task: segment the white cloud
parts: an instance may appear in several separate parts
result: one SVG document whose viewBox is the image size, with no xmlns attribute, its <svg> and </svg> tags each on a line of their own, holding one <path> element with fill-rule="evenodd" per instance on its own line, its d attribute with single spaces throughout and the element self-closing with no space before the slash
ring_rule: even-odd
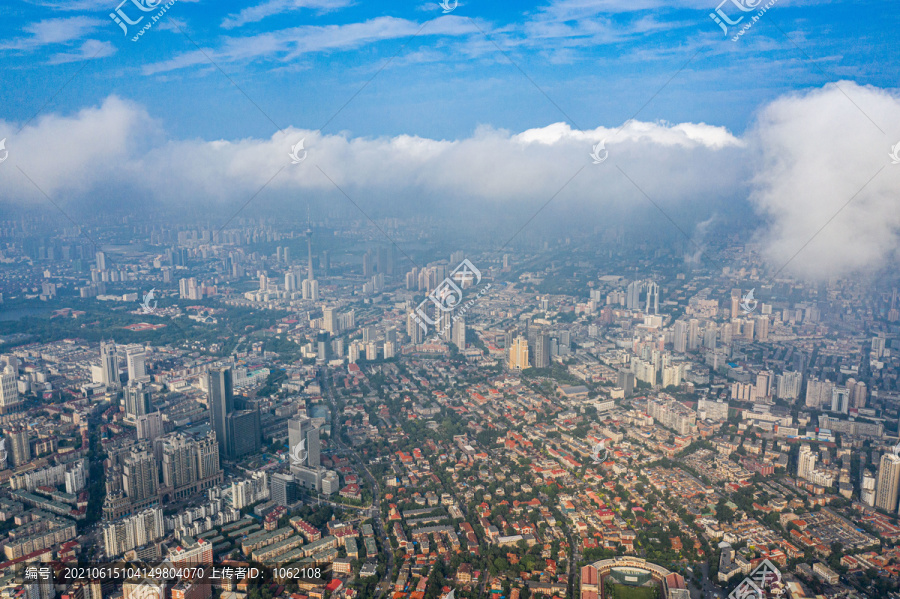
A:
<svg viewBox="0 0 900 599">
<path fill-rule="evenodd" d="M 547 210 L 571 220 L 606 222 L 615 215 L 658 219 L 660 226 L 671 227 L 647 200 L 645 194 L 702 245 L 708 237 L 709 220 L 754 207 L 766 223 L 756 234 L 774 269 L 787 262 L 881 167 L 885 168 L 790 265 L 789 272 L 816 277 L 840 275 L 883 266 L 900 245 L 900 166 L 889 164 L 890 141 L 833 85 L 806 93 L 783 97 L 761 110 L 756 126 L 740 139 L 721 127 L 700 123 L 663 124 L 634 121 L 623 128 L 605 127 L 580 132 L 561 122 L 517 133 L 482 126 L 466 139 L 440 140 L 409 136 L 362 138 L 290 128 L 267 139 L 208 140 L 168 138 L 142 107 L 115 97 L 71 116 L 49 115 L 15 135 L 16 125 L 0 122 L 0 138 L 8 137 L 9 160 L 0 167 L 1 198 L 29 202 L 43 202 L 30 183 L 16 172 L 18 165 L 58 203 L 112 199 L 116 201 L 217 202 L 228 209 L 243 204 L 283 167 L 256 202 L 291 202 L 302 196 L 347 203 L 319 167 L 369 213 L 394 214 L 399 210 L 430 212 L 500 210 L 514 223 L 523 222 L 572 179 Z M 900 122 L 900 99 L 884 91 L 843 82 L 840 87 L 876 122 L 886 126 Z M 605 139 L 610 158 L 601 165 L 590 164 L 591 145 Z M 288 151 L 302 137 L 309 155 L 301 165 L 291 165 Z"/>
<path fill-rule="evenodd" d="M 245 62 L 262 59 L 292 60 L 311 53 L 349 50 L 380 41 L 407 38 L 414 35 L 422 29 L 420 35 L 471 35 L 472 31 L 462 19 L 448 15 L 434 20 L 424 28 L 417 22 L 395 17 L 380 17 L 363 22 L 343 25 L 305 26 L 273 31 L 250 36 L 226 38 L 220 48 L 204 50 L 216 63 Z M 147 65 L 143 69 L 145 74 L 157 74 L 208 62 L 203 52 L 192 51 L 177 55 L 170 59 Z"/>
<path fill-rule="evenodd" d="M 803 95 L 797 94 L 778 99 L 763 110 L 749 140 L 756 153 L 751 158 L 756 164 L 751 201 L 767 218 L 770 224 L 760 235 L 764 251 L 778 269 L 800 251 L 785 271 L 818 278 L 883 267 L 900 246 L 900 167 L 891 164 L 888 155 L 891 145 L 900 139 L 900 98 L 885 91 L 844 81 Z M 877 128 L 894 127 L 886 136 Z M 866 186 L 867 181 L 883 166 L 882 171 Z"/>
<path fill-rule="evenodd" d="M 77 51 L 57 53 L 50 57 L 49 64 L 58 64 L 101 58 L 109 56 L 116 52 L 116 47 L 111 43 L 90 39 L 85 41 Z"/>
<path fill-rule="evenodd" d="M 352 0 L 269 0 L 261 4 L 243 9 L 236 14 L 231 14 L 222 21 L 221 26 L 226 29 L 230 29 L 240 27 L 246 24 L 258 22 L 270 16 L 300 10 L 305 8 L 314 10 L 322 13 L 346 7 L 352 4 Z"/>
<path fill-rule="evenodd" d="M 104 21 L 92 17 L 79 16 L 73 17 L 45 19 L 23 27 L 31 36 L 16 38 L 8 42 L 0 43 L 0 49 L 33 50 L 47 45 L 67 43 L 82 38 L 97 29 Z"/>
</svg>

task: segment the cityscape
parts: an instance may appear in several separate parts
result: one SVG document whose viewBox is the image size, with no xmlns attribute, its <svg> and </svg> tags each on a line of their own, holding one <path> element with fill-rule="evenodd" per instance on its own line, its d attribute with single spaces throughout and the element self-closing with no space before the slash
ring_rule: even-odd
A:
<svg viewBox="0 0 900 599">
<path fill-rule="evenodd" d="M 888 3 L 727 1 L 722 4 L 548 0 L 520 8 L 445 0 L 408 7 L 364 6 L 344 0 L 281 1 L 238 7 L 158 0 L 54 2 L 14 2 L 5 31 L 0 161 L 0 599 L 900 599 L 900 95 L 890 63 L 900 11 Z M 745 68 L 742 83 L 714 77 L 734 68 Z M 865 18 L 862 6 L 885 11 L 883 22 Z"/>
</svg>

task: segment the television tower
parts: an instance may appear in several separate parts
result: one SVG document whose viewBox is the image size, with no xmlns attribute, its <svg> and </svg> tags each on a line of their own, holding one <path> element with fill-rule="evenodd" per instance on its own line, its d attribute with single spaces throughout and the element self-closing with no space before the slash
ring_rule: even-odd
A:
<svg viewBox="0 0 900 599">
<path fill-rule="evenodd" d="M 313 259 L 311 247 L 312 229 L 311 230 L 310 212 L 309 205 L 307 206 L 308 216 L 308 220 L 307 229 L 305 233 L 307 239 L 308 251 L 308 277 L 307 277 L 309 281 L 314 281 L 313 263 Z"/>
</svg>

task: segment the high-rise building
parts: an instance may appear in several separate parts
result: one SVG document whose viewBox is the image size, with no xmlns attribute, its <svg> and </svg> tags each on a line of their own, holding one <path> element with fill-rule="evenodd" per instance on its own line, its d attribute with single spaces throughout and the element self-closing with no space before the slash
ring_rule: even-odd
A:
<svg viewBox="0 0 900 599">
<path fill-rule="evenodd" d="M 16 370 L 12 365 L 5 364 L 0 371 L 0 414 L 7 414 L 15 411 L 22 402 L 19 397 Z"/>
<path fill-rule="evenodd" d="M 755 320 L 756 324 L 755 331 L 756 340 L 760 342 L 768 342 L 769 320 L 769 316 L 758 316 Z"/>
<path fill-rule="evenodd" d="M 834 383 L 826 380 L 821 381 L 817 378 L 813 377 L 808 380 L 805 399 L 805 403 L 806 407 L 814 408 L 818 409 L 824 406 L 830 406 L 833 396 Z"/>
<path fill-rule="evenodd" d="M 762 398 L 769 397 L 771 394 L 774 377 L 772 371 L 761 371 L 757 373 L 756 386 L 756 394 L 758 398 Z"/>
<path fill-rule="evenodd" d="M 304 466 L 315 468 L 321 465 L 321 442 L 318 427 L 314 426 L 310 418 L 303 416 L 297 416 L 288 421 L 289 444 L 291 449 L 292 466 Z"/>
<path fill-rule="evenodd" d="M 741 311 L 740 306 L 742 295 L 741 289 L 736 288 L 731 290 L 731 318 L 733 319 L 737 318 L 741 315 Z"/>
<path fill-rule="evenodd" d="M 530 367 L 529 362 L 528 342 L 526 337 L 522 336 L 517 336 L 509 350 L 509 361 L 508 365 L 511 370 L 524 370 Z"/>
<path fill-rule="evenodd" d="M 703 344 L 706 349 L 714 350 L 716 349 L 716 345 L 718 330 L 715 324 L 711 323 L 710 322 L 704 332 L 703 340 Z"/>
<path fill-rule="evenodd" d="M 645 312 L 649 314 L 652 306 L 652 313 L 655 315 L 659 314 L 659 285 L 652 281 L 647 281 L 647 292 Z"/>
<path fill-rule="evenodd" d="M 103 525 L 103 537 L 105 545 L 106 555 L 111 558 L 122 554 L 133 549 L 147 545 L 165 536 L 165 524 L 162 507 L 151 507 L 117 522 L 111 522 Z M 162 597 L 166 595 L 138 595 L 131 593 L 130 597 L 145 599 L 152 597 Z M 124 597 L 129 597 L 128 593 Z"/>
<path fill-rule="evenodd" d="M 261 449 L 261 427 L 259 407 L 255 402 L 244 402 L 244 409 L 236 410 L 227 416 L 229 432 L 229 441 L 226 455 L 228 459 L 236 460 L 244 456 L 256 453 Z"/>
<path fill-rule="evenodd" d="M 220 455 L 230 459 L 228 451 L 229 443 L 229 425 L 227 417 L 235 410 L 233 391 L 232 369 L 225 367 L 210 370 L 207 374 L 208 405 L 210 412 L 211 427 L 216 434 Z"/>
<path fill-rule="evenodd" d="M 156 496 L 158 489 L 158 463 L 148 445 L 142 444 L 132 449 L 130 453 L 125 459 L 122 480 L 125 493 L 132 503 L 137 503 Z"/>
<path fill-rule="evenodd" d="M 799 451 L 797 477 L 808 480 L 815 469 L 817 458 L 817 454 L 811 450 L 810 446 L 804 444 Z"/>
<path fill-rule="evenodd" d="M 258 451 L 261 446 L 261 429 L 259 409 L 257 403 L 235 398 L 233 394 L 233 383 L 231 367 L 210 369 L 207 375 L 207 384 L 211 424 L 219 446 L 219 454 L 226 459 L 233 460 Z"/>
<path fill-rule="evenodd" d="M 466 327 L 465 318 L 459 315 L 453 323 L 452 328 L 452 342 L 456 345 L 459 350 L 464 350 L 466 347 Z"/>
<path fill-rule="evenodd" d="M 674 324 L 673 340 L 674 352 L 683 353 L 687 350 L 688 323 L 682 320 L 677 320 Z"/>
<path fill-rule="evenodd" d="M 319 301 L 319 288 L 318 281 L 306 279 L 302 283 L 302 298 L 306 300 Z"/>
<path fill-rule="evenodd" d="M 855 409 L 863 408 L 866 406 L 867 398 L 867 385 L 862 381 L 857 381 L 850 391 L 851 391 L 851 404 Z"/>
<path fill-rule="evenodd" d="M 623 389 L 626 397 L 633 394 L 635 382 L 635 376 L 634 372 L 620 368 L 617 375 L 617 387 Z"/>
<path fill-rule="evenodd" d="M 407 317 L 407 335 L 409 336 L 411 344 L 420 344 L 424 342 L 425 333 L 421 327 L 414 311 L 410 311 Z"/>
<path fill-rule="evenodd" d="M 688 333 L 688 349 L 691 351 L 695 351 L 699 348 L 700 342 L 700 338 L 699 319 L 690 319 Z"/>
<path fill-rule="evenodd" d="M 275 473 L 270 480 L 270 495 L 271 499 L 276 505 L 285 506 L 293 505 L 298 499 L 298 485 L 293 475 L 289 474 Z"/>
<path fill-rule="evenodd" d="M 627 286 L 626 293 L 626 308 L 629 310 L 640 310 L 640 297 L 643 286 L 643 281 L 633 281 Z"/>
<path fill-rule="evenodd" d="M 450 311 L 439 310 L 437 316 L 437 332 L 440 338 L 450 342 L 452 335 L 452 312 Z"/>
<path fill-rule="evenodd" d="M 28 462 L 31 460 L 31 453 L 30 442 L 27 429 L 23 427 L 17 427 L 6 431 L 6 436 L 10 443 L 9 452 L 11 455 L 13 466 L 19 466 Z"/>
<path fill-rule="evenodd" d="M 197 463 L 193 438 L 181 433 L 174 433 L 161 440 L 162 450 L 162 475 L 164 485 L 173 489 L 193 484 L 197 479 Z"/>
<path fill-rule="evenodd" d="M 900 458 L 892 453 L 886 453 L 882 455 L 877 477 L 876 496 L 875 503 L 877 507 L 892 513 L 896 512 L 898 501 L 898 489 L 900 489 Z"/>
<path fill-rule="evenodd" d="M 136 426 L 137 438 L 140 440 L 149 440 L 151 443 L 165 432 L 162 414 L 158 411 L 141 415 L 136 418 Z"/>
<path fill-rule="evenodd" d="M 101 341 L 101 346 L 100 365 L 102 373 L 102 382 L 109 387 L 117 389 L 120 384 L 117 349 L 114 342 L 109 342 Z"/>
<path fill-rule="evenodd" d="M 140 382 L 130 382 L 124 389 L 125 415 L 126 419 L 131 422 L 135 422 L 138 416 L 146 415 L 151 412 L 151 393 L 149 387 Z"/>
<path fill-rule="evenodd" d="M 793 400 L 799 397 L 803 377 L 802 372 L 787 371 L 775 377 L 776 395 L 779 399 L 784 399 Z"/>
<path fill-rule="evenodd" d="M 841 387 L 834 387 L 832 390 L 831 407 L 831 411 L 846 414 L 849 412 L 850 402 L 850 394 L 847 388 Z"/>
<path fill-rule="evenodd" d="M 337 316 L 336 315 L 335 308 L 331 307 L 325 307 L 323 310 L 323 327 L 329 334 L 335 334 L 339 333 Z"/>
<path fill-rule="evenodd" d="M 129 382 L 147 378 L 146 365 L 146 361 L 147 353 L 139 346 L 129 346 L 126 350 L 126 359 L 128 374 L 128 378 Z"/>
<path fill-rule="evenodd" d="M 550 335 L 545 333 L 537 333 L 535 340 L 534 363 L 534 368 L 550 368 Z"/>
</svg>

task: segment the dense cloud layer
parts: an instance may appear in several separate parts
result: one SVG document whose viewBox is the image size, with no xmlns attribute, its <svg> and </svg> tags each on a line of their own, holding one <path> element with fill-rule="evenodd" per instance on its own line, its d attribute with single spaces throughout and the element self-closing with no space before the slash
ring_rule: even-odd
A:
<svg viewBox="0 0 900 599">
<path fill-rule="evenodd" d="M 139 106 L 112 96 L 100 106 L 70 115 L 41 117 L 16 134 L 17 125 L 0 122 L 0 138 L 7 137 L 8 160 L 0 165 L 0 200 L 34 203 L 47 202 L 22 172 L 60 205 L 104 200 L 182 204 L 186 202 L 220 202 L 225 207 L 240 206 L 265 185 L 260 197 L 268 204 L 312 197 L 347 203 L 336 185 L 370 213 L 385 216 L 491 207 L 528 215 L 556 194 L 552 209 L 577 223 L 588 214 L 647 214 L 648 196 L 685 231 L 696 233 L 698 224 L 714 215 L 727 215 L 751 204 L 769 224 L 756 233 L 775 269 L 782 265 L 881 168 L 885 167 L 789 266 L 788 271 L 817 277 L 843 274 L 881 265 L 898 247 L 900 166 L 891 165 L 888 156 L 892 142 L 863 113 L 883 127 L 900 122 L 900 101 L 886 92 L 845 82 L 809 93 L 782 98 L 762 110 L 755 126 L 741 139 L 714 125 L 630 122 L 623 127 L 578 131 L 560 123 L 515 134 L 483 126 L 467 139 L 451 141 L 412 137 L 357 138 L 290 128 L 267 139 L 218 140 L 173 139 Z M 307 155 L 302 163 L 292 165 L 289 151 L 302 138 Z M 604 140 L 608 158 L 600 164 L 592 163 L 592 146 Z"/>
</svg>

